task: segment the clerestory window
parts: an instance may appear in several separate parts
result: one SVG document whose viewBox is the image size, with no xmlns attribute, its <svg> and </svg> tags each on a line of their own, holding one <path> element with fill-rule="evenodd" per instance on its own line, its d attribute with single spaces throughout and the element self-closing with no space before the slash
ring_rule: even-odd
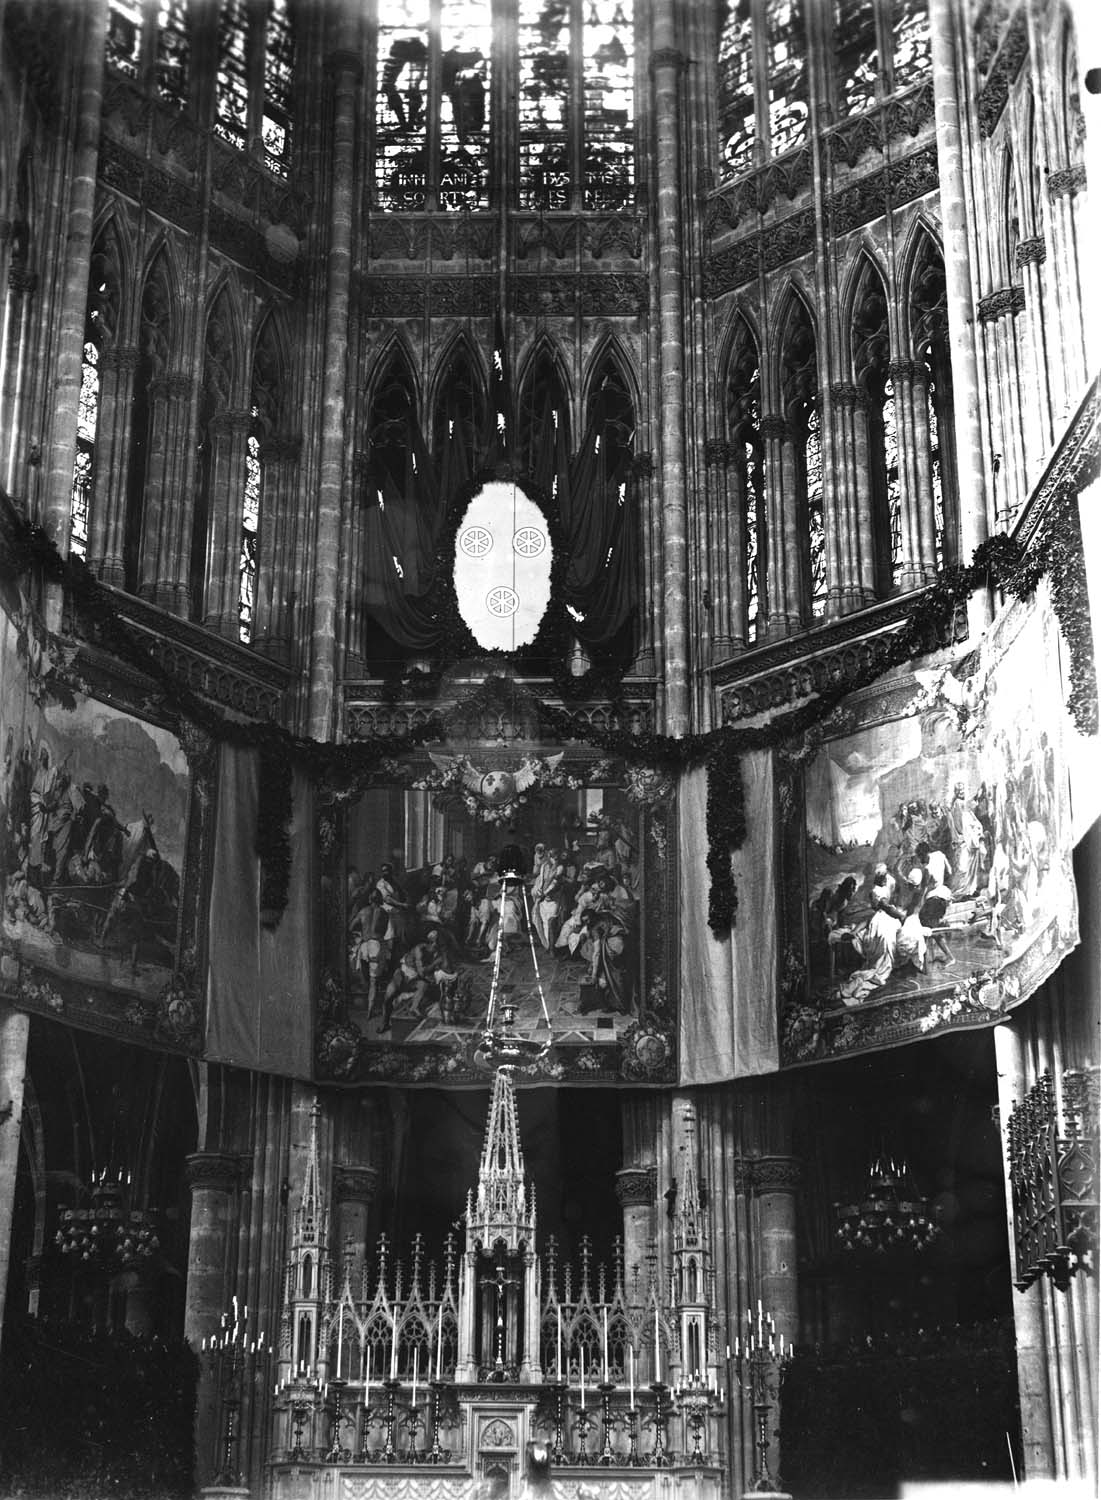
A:
<svg viewBox="0 0 1101 1500">
<path fill-rule="evenodd" d="M 724 177 L 738 175 L 764 159 L 795 149 L 807 140 L 809 109 L 805 0 L 728 0 L 722 15 L 719 42 L 719 96 L 721 169 Z"/>
</svg>

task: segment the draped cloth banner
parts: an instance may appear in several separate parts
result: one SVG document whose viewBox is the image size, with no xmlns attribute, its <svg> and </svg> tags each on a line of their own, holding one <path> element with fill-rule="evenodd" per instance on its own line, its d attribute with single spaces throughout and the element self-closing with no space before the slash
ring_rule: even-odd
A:
<svg viewBox="0 0 1101 1500">
<path fill-rule="evenodd" d="M 277 928 L 270 930 L 260 925 L 259 866 L 254 847 L 258 801 L 258 754 L 227 745 L 222 747 L 218 779 L 218 837 L 214 852 L 211 891 L 206 1057 L 212 1061 L 306 1079 L 312 1070 L 312 1002 L 313 989 L 310 895 L 313 885 L 313 800 L 307 780 L 295 777 L 293 821 L 289 830 L 293 854 L 287 907 Z"/>
<path fill-rule="evenodd" d="M 777 1070 L 779 1063 L 777 1039 L 777 976 L 775 820 L 772 751 L 754 751 L 741 757 L 748 834 L 744 846 L 733 854 L 733 871 L 739 902 L 735 926 L 728 935 L 717 938 L 708 925 L 709 877 L 706 862 L 708 843 L 706 828 L 707 777 L 705 769 L 690 771 L 680 782 L 679 856 L 682 875 L 680 901 L 680 1035 L 681 1083 L 686 1086 L 711 1084 Z"/>
</svg>

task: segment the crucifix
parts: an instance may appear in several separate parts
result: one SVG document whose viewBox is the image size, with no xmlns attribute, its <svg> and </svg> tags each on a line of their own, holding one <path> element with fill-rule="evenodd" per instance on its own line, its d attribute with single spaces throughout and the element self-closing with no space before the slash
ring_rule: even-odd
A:
<svg viewBox="0 0 1101 1500">
<path fill-rule="evenodd" d="M 519 1279 L 507 1277 L 505 1265 L 499 1260 L 495 1267 L 495 1276 L 481 1278 L 480 1285 L 485 1289 L 495 1292 L 494 1364 L 489 1379 L 495 1381 L 504 1381 L 506 1377 L 504 1357 L 506 1328 L 505 1317 L 506 1299 L 509 1289 L 519 1287 Z"/>
</svg>

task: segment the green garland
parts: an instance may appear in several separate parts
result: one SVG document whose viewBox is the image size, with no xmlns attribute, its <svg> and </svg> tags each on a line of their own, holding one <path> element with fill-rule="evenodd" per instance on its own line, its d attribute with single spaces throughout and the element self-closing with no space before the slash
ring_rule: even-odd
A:
<svg viewBox="0 0 1101 1500">
<path fill-rule="evenodd" d="M 1069 710 L 1084 736 L 1097 733 L 1098 710 L 1091 627 L 1076 494 L 1068 487 L 1055 495 L 1045 532 L 1026 554 L 1016 540 L 1000 534 L 981 544 L 970 563 L 950 567 L 916 599 L 906 623 L 897 632 L 868 640 L 863 664 L 849 674 L 840 674 L 801 706 L 754 727 L 722 726 L 709 732 L 678 737 L 596 728 L 570 709 L 549 704 L 509 677 L 490 674 L 471 696 L 403 734 L 376 737 L 366 744 L 337 744 L 300 738 L 274 723 L 241 723 L 206 702 L 159 662 L 144 640 L 121 618 L 110 595 L 78 557 L 63 558 L 46 531 L 16 515 L 3 574 L 13 579 L 35 568 L 65 588 L 76 614 L 91 637 L 155 681 L 163 695 L 161 707 L 169 722 L 193 724 L 217 740 L 261 751 L 259 815 L 255 846 L 262 867 L 262 906 L 265 922 L 275 924 L 286 904 L 291 858 L 289 834 L 295 766 L 315 782 L 348 791 L 367 785 L 383 761 L 449 738 L 454 728 L 478 712 L 504 708 L 530 713 L 541 734 L 560 741 L 586 743 L 637 765 L 678 772 L 703 764 L 708 768 L 708 866 L 712 881 L 708 924 L 720 935 L 734 923 L 737 901 L 730 854 L 745 842 L 746 819 L 739 757 L 749 751 L 776 748 L 825 718 L 845 696 L 936 647 L 957 606 L 976 590 L 998 587 L 1016 598 L 1029 597 L 1044 574 L 1050 578 L 1054 609 L 1071 654 Z"/>
</svg>

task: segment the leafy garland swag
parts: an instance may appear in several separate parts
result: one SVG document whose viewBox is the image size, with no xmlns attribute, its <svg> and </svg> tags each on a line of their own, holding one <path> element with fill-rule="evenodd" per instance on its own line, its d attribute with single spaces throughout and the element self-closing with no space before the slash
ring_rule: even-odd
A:
<svg viewBox="0 0 1101 1500">
<path fill-rule="evenodd" d="M 970 562 L 945 569 L 935 583 L 916 598 L 906 624 L 894 634 L 869 640 L 862 664 L 826 685 L 814 699 L 757 727 L 727 726 L 680 738 L 595 728 L 574 713 L 543 701 L 503 674 L 490 674 L 467 700 L 430 716 L 412 731 L 355 744 L 324 743 L 293 735 L 277 724 L 236 722 L 206 702 L 164 666 L 119 615 L 110 596 L 78 557 L 63 558 L 44 530 L 18 517 L 1 573 L 12 579 L 35 568 L 65 588 L 77 618 L 99 641 L 156 681 L 163 694 L 163 707 L 172 721 L 192 723 L 216 740 L 260 750 L 260 803 L 254 847 L 261 864 L 261 905 L 275 923 L 286 905 L 291 863 L 289 829 L 295 766 L 318 784 L 349 790 L 366 784 L 385 760 L 426 744 L 445 741 L 455 723 L 480 710 L 523 707 L 546 737 L 589 744 L 630 763 L 675 772 L 705 765 L 708 777 L 706 816 L 710 886 L 708 925 L 720 936 L 734 924 L 738 901 L 731 855 L 743 845 L 748 830 L 740 758 L 745 752 L 776 747 L 824 719 L 845 696 L 937 646 L 958 605 L 976 590 L 998 588 L 1018 600 L 1030 596 L 1045 573 L 1050 579 L 1054 609 L 1071 654 L 1069 710 L 1084 736 L 1097 733 L 1098 707 L 1092 636 L 1076 491 L 1067 485 L 1053 499 L 1044 535 L 1027 553 L 1015 539 L 998 534 L 980 545 Z"/>
</svg>

